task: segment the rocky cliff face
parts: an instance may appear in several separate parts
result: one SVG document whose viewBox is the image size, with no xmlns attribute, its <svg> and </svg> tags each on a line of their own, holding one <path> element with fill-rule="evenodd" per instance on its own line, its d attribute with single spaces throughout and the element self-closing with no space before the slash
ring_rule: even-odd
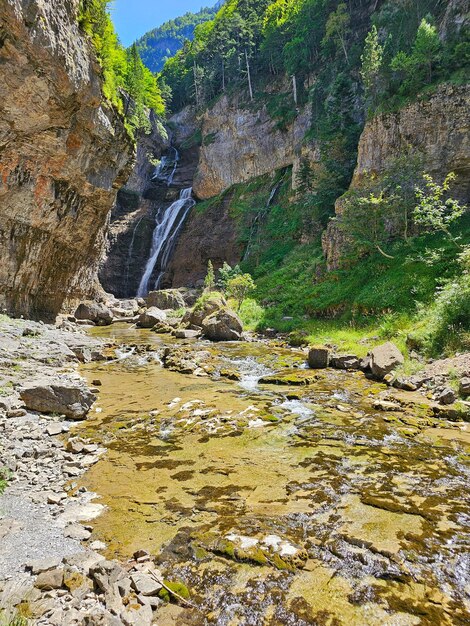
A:
<svg viewBox="0 0 470 626">
<path fill-rule="evenodd" d="M 78 0 L 3 0 L 0 7 L 0 305 L 13 313 L 32 317 L 51 318 L 67 303 L 98 292 L 97 266 L 104 244 L 104 230 L 117 188 L 127 179 L 133 149 L 120 119 L 102 104 L 100 70 L 87 41 L 77 26 Z"/>
<path fill-rule="evenodd" d="M 265 107 L 257 110 L 249 110 L 224 96 L 210 110 L 206 111 L 201 121 L 202 135 L 202 144 L 199 163 L 194 182 L 194 193 L 202 200 L 219 194 L 233 185 L 290 165 L 294 165 L 294 178 L 302 153 L 307 149 L 301 144 L 309 125 L 309 111 L 308 106 L 299 113 L 293 122 L 281 130 L 277 121 L 270 117 Z M 311 146 L 310 151 L 315 153 L 315 147 Z"/>
<path fill-rule="evenodd" d="M 351 189 L 359 189 L 365 176 L 375 175 L 380 176 L 394 160 L 405 154 L 416 155 L 420 158 L 422 170 L 431 174 L 437 180 L 441 182 L 448 172 L 455 172 L 458 176 L 452 193 L 466 203 L 470 196 L 470 87 L 466 85 L 459 86 L 443 84 L 439 87 L 431 97 L 422 98 L 397 112 L 378 116 L 368 122 L 360 138 L 357 165 L 351 185 Z M 342 250 L 346 243 L 346 239 L 339 222 L 331 222 L 323 238 L 323 246 L 329 270 L 339 267 Z M 340 198 L 336 204 L 337 218 L 341 219 L 342 203 Z"/>
</svg>

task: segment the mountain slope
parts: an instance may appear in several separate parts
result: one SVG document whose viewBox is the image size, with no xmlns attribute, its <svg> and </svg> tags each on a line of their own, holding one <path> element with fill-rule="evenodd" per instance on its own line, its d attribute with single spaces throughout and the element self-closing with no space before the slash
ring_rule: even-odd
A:
<svg viewBox="0 0 470 626">
<path fill-rule="evenodd" d="M 153 72 L 160 72 L 166 60 L 174 55 L 177 51 L 181 49 L 185 40 L 193 40 L 196 26 L 212 19 L 223 2 L 218 2 L 213 8 L 203 8 L 197 13 L 188 12 L 182 16 L 169 21 L 143 35 L 136 43 L 141 57 L 145 65 Z"/>
</svg>

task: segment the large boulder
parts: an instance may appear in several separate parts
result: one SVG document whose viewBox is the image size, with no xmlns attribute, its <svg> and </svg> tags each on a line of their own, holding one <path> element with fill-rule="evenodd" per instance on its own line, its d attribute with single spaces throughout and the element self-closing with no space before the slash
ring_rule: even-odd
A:
<svg viewBox="0 0 470 626">
<path fill-rule="evenodd" d="M 156 307 L 160 309 L 167 310 L 171 309 L 176 310 L 185 307 L 185 302 L 183 296 L 178 290 L 168 289 L 169 290 L 150 291 L 145 300 L 148 307 Z"/>
<path fill-rule="evenodd" d="M 241 320 L 235 312 L 228 309 L 219 309 L 219 310 L 205 318 L 202 323 L 203 335 L 213 341 L 224 341 L 241 340 L 242 336 L 243 328 Z"/>
<path fill-rule="evenodd" d="M 143 328 L 153 328 L 155 325 L 165 323 L 167 319 L 166 313 L 162 310 L 156 307 L 151 307 L 144 312 L 138 317 L 137 325 Z"/>
<path fill-rule="evenodd" d="M 315 369 L 320 369 L 329 367 L 330 352 L 329 348 L 321 346 L 313 346 L 309 348 L 308 357 L 308 364 L 310 368 Z"/>
<path fill-rule="evenodd" d="M 396 345 L 391 342 L 386 342 L 386 343 L 376 347 L 370 353 L 370 367 L 373 375 L 377 378 L 382 379 L 398 366 L 404 363 L 404 357 Z"/>
<path fill-rule="evenodd" d="M 205 318 L 226 306 L 227 303 L 222 294 L 215 292 L 209 294 L 205 294 L 199 298 L 192 310 L 187 312 L 183 318 L 182 322 L 195 326 L 201 327 Z"/>
<path fill-rule="evenodd" d="M 96 397 L 85 385 L 69 382 L 40 380 L 29 384 L 20 391 L 20 396 L 27 409 L 44 413 L 51 413 L 62 414 L 73 420 L 81 420 L 85 418 L 96 398 Z"/>
<path fill-rule="evenodd" d="M 78 320 L 88 320 L 97 325 L 108 325 L 112 323 L 113 319 L 113 315 L 111 311 L 108 307 L 101 303 L 90 301 L 80 303 L 73 316 Z"/>
</svg>

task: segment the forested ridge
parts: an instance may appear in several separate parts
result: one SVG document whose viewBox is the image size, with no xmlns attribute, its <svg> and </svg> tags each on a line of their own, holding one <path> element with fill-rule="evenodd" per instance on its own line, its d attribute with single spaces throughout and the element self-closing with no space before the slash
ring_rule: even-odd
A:
<svg viewBox="0 0 470 626">
<path fill-rule="evenodd" d="M 164 23 L 160 26 L 151 30 L 136 41 L 137 48 L 144 64 L 153 72 L 160 72 L 166 61 L 174 55 L 183 45 L 185 41 L 193 39 L 196 26 L 213 18 L 217 12 L 220 2 L 212 8 L 207 7 L 202 9 L 196 13 L 188 12 L 181 16 Z"/>
</svg>

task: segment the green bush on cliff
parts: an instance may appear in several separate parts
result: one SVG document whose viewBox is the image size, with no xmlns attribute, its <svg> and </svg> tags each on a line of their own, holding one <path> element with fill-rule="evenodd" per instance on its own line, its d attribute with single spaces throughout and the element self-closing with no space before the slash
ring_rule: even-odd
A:
<svg viewBox="0 0 470 626">
<path fill-rule="evenodd" d="M 136 128 L 145 128 L 147 118 L 143 113 L 143 107 L 153 108 L 158 115 L 163 115 L 165 111 L 163 99 L 155 77 L 143 64 L 138 53 L 136 46 L 127 51 L 122 47 L 115 31 L 108 9 L 111 0 L 80 0 L 78 20 L 82 30 L 90 36 L 103 72 L 103 94 L 120 112 L 125 114 L 128 121 L 131 132 Z M 132 107 L 129 100 L 122 97 L 120 89 L 130 95 L 133 102 Z"/>
</svg>

